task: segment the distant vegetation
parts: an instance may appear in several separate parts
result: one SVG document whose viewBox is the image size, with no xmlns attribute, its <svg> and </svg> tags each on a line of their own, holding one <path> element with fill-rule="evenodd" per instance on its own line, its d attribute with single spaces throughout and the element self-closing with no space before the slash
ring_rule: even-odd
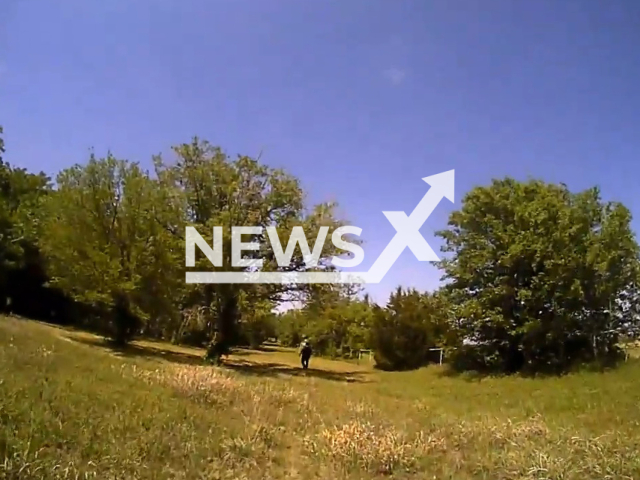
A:
<svg viewBox="0 0 640 480">
<path fill-rule="evenodd" d="M 424 293 L 399 288 L 381 308 L 351 287 L 330 285 L 189 285 L 185 284 L 184 227 L 192 224 L 211 244 L 212 226 L 224 226 L 224 270 L 230 270 L 230 226 L 237 225 L 277 226 L 282 244 L 286 244 L 292 226 L 303 226 L 308 239 L 315 239 L 321 226 L 329 226 L 329 233 L 347 221 L 336 217 L 334 204 L 304 205 L 305 193 L 296 177 L 246 156 L 230 159 L 218 148 L 196 138 L 174 148 L 171 162 L 154 156 L 154 171 L 146 172 L 138 164 L 109 155 L 102 159 L 92 154 L 86 163 L 62 170 L 53 183 L 43 174 L 31 173 L 0 161 L 0 309 L 61 324 L 71 324 L 104 333 L 121 346 L 137 336 L 208 347 L 206 358 L 219 362 L 235 345 L 259 346 L 271 337 L 292 347 L 308 334 L 318 354 L 353 358 L 360 349 L 373 349 L 378 367 L 389 370 L 414 369 L 439 359 L 432 349 L 443 348 L 446 360 L 455 369 L 508 372 L 562 372 L 582 363 L 608 364 L 618 359 L 620 342 L 636 336 L 639 323 L 639 247 L 631 230 L 631 212 L 622 204 L 603 202 L 597 188 L 573 194 L 564 186 L 533 180 L 522 182 L 507 178 L 470 190 L 441 233 L 448 257 L 440 263 L 446 278 L 438 292 Z M 267 270 L 278 270 L 266 235 L 256 239 Z M 317 270 L 333 269 L 328 260 L 339 251 L 326 241 Z M 294 300 L 303 306 L 279 315 L 272 312 L 279 303 Z M 290 270 L 309 271 L 298 248 Z M 198 271 L 213 268 L 204 255 L 198 256 Z"/>
</svg>

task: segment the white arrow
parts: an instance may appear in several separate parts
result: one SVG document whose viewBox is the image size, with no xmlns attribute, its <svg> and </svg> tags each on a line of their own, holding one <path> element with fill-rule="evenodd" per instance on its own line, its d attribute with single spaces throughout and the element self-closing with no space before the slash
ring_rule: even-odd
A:
<svg viewBox="0 0 640 480">
<path fill-rule="evenodd" d="M 420 233 L 419 230 L 437 206 L 442 198 L 445 197 L 454 203 L 454 169 L 424 178 L 422 179 L 431 186 L 409 217 L 402 211 L 383 212 L 387 218 L 396 230 L 396 234 L 366 274 L 366 283 L 379 283 L 404 250 L 408 246 L 419 261 L 439 261 L 438 256 Z"/>
</svg>

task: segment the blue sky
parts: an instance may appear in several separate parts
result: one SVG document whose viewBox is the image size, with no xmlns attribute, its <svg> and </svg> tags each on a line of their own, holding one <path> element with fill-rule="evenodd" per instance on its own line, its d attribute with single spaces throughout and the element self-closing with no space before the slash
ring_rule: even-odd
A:
<svg viewBox="0 0 640 480">
<path fill-rule="evenodd" d="M 640 36 L 640 1 L 625 1 L 377 0 L 62 0 L 4 0 L 0 26 L 0 124 L 4 124 L 8 162 L 50 174 L 87 158 L 91 146 L 100 155 L 111 149 L 116 155 L 150 165 L 150 156 L 197 135 L 223 147 L 230 154 L 262 155 L 264 162 L 287 169 L 302 179 L 311 203 L 336 199 L 345 217 L 363 229 L 366 257 L 361 267 L 368 268 L 396 232 L 381 212 L 387 210 L 411 211 L 428 189 L 421 177 L 456 169 L 456 203 L 444 199 L 421 230 L 436 251 L 440 243 L 432 238 L 469 188 L 507 175 L 522 179 L 531 176 L 568 184 L 574 190 L 600 185 L 605 199 L 622 201 L 640 218 Z M 440 274 L 431 264 L 418 262 L 407 248 L 380 285 L 367 287 L 375 299 L 383 302 L 397 284 L 430 290 L 438 285 Z"/>
</svg>

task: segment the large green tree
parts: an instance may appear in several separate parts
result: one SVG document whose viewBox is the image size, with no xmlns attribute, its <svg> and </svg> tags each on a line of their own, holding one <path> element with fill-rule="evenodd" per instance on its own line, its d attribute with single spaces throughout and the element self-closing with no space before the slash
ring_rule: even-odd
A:
<svg viewBox="0 0 640 480">
<path fill-rule="evenodd" d="M 335 219 L 333 204 L 323 204 L 307 209 L 304 204 L 305 196 L 298 180 L 283 170 L 271 168 L 245 155 L 231 160 L 220 148 L 194 137 L 192 142 L 179 145 L 173 149 L 176 159 L 168 164 L 160 157 L 155 158 L 156 172 L 164 202 L 168 207 L 163 216 L 157 216 L 158 223 L 174 236 L 175 248 L 184 251 L 185 226 L 193 226 L 209 245 L 213 245 L 213 227 L 222 227 L 222 265 L 215 267 L 196 250 L 196 269 L 200 271 L 250 271 L 251 267 L 232 267 L 231 244 L 231 228 L 235 226 L 254 226 L 263 228 L 262 234 L 254 236 L 252 241 L 259 244 L 258 250 L 245 252 L 244 259 L 263 259 L 262 271 L 291 271 L 330 270 L 329 258 L 338 252 L 330 241 L 325 242 L 317 265 L 306 265 L 300 247 L 294 251 L 291 266 L 279 268 L 266 227 L 275 227 L 284 251 L 293 227 L 302 227 L 312 250 L 321 227 L 328 227 L 327 239 L 331 238 L 332 231 L 342 224 Z M 277 302 L 293 292 L 305 289 L 299 285 L 268 285 L 207 284 L 190 286 L 188 294 L 190 304 L 203 306 L 209 313 L 209 336 L 213 339 L 208 352 L 208 358 L 219 359 L 239 337 L 241 294 L 263 301 Z"/>
<path fill-rule="evenodd" d="M 638 247 L 630 226 L 630 211 L 618 202 L 602 202 L 598 188 L 572 194 L 565 185 L 555 185 L 536 180 L 521 182 L 507 178 L 493 181 L 489 186 L 475 188 L 464 196 L 462 209 L 451 214 L 448 229 L 438 233 L 446 240 L 444 250 L 452 255 L 441 262 L 450 295 L 458 306 L 456 327 L 461 341 L 458 352 L 459 365 L 468 368 L 488 368 L 513 371 L 525 368 L 531 370 L 563 370 L 576 361 L 607 357 L 615 353 L 618 336 L 622 325 L 634 320 L 622 307 L 621 299 L 638 278 Z"/>
<path fill-rule="evenodd" d="M 16 168 L 5 162 L 2 155 L 5 151 L 4 140 L 0 137 L 0 309 L 4 309 L 7 303 L 14 301 L 18 291 L 15 280 L 19 277 L 21 281 L 20 290 L 30 292 L 33 286 L 40 287 L 45 281 L 41 260 L 35 244 L 38 234 L 41 202 L 50 191 L 50 180 L 44 173 L 32 174 L 21 168 Z"/>
<path fill-rule="evenodd" d="M 119 160 L 110 154 L 105 158 L 91 157 L 86 165 L 78 165 L 64 170 L 58 175 L 56 192 L 46 201 L 40 246 L 46 257 L 52 283 L 77 300 L 94 306 L 104 313 L 114 340 L 121 344 L 127 342 L 147 320 L 171 319 L 178 314 L 175 308 L 183 284 L 178 275 L 182 252 L 171 250 L 167 232 L 158 225 L 155 217 L 163 215 L 164 205 L 156 182 L 135 163 Z"/>
</svg>

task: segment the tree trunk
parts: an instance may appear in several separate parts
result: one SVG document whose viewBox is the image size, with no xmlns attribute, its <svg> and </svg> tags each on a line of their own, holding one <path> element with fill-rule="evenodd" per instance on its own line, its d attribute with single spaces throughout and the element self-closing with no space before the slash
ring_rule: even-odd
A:
<svg viewBox="0 0 640 480">
<path fill-rule="evenodd" d="M 133 337 L 139 325 L 138 319 L 131 312 L 127 300 L 124 296 L 118 295 L 115 300 L 115 304 L 112 312 L 114 328 L 113 340 L 117 347 L 124 347 Z"/>
<path fill-rule="evenodd" d="M 219 303 L 218 314 L 215 323 L 216 328 L 215 335 L 208 348 L 206 356 L 207 360 L 215 362 L 219 364 L 222 360 L 222 356 L 227 356 L 230 352 L 231 347 L 234 345 L 237 339 L 238 307 L 238 303 L 237 292 L 230 286 L 225 285 L 219 293 L 222 297 Z"/>
</svg>

